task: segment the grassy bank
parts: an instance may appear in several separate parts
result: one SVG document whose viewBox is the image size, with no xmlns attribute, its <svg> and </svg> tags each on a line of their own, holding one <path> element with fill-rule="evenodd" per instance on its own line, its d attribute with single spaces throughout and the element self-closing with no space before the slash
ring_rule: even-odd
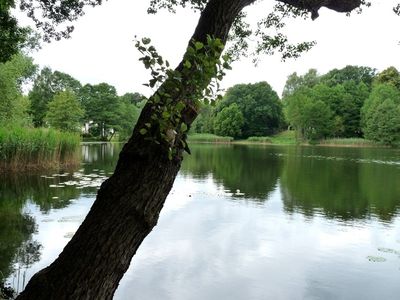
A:
<svg viewBox="0 0 400 300">
<path fill-rule="evenodd" d="M 53 167 L 57 167 L 61 165 L 70 165 L 79 163 L 79 155 L 80 135 L 73 133 L 66 133 L 50 129 L 34 128 L 8 127 L 0 129 L 0 170 L 14 170 L 39 169 Z"/>
<path fill-rule="evenodd" d="M 234 140 L 230 137 L 223 137 L 211 134 L 195 134 L 189 135 L 189 142 L 219 143 L 248 144 L 259 144 L 282 145 L 307 145 L 341 147 L 387 147 L 381 144 L 361 138 L 334 138 L 316 141 L 310 144 L 308 141 L 300 141 L 296 140 L 296 135 L 294 131 L 284 131 L 272 136 L 250 137 L 244 140 Z"/>
<path fill-rule="evenodd" d="M 270 136 L 250 137 L 245 140 L 240 140 L 234 141 L 234 143 L 241 144 L 263 144 L 284 145 L 292 145 L 296 144 L 295 132 L 293 131 L 284 131 L 272 136 Z"/>
<path fill-rule="evenodd" d="M 220 136 L 212 134 L 202 133 L 194 133 L 189 135 L 188 136 L 188 142 L 191 143 L 191 142 L 198 143 L 231 143 L 233 140 L 233 138 L 231 137 Z"/>
<path fill-rule="evenodd" d="M 250 137 L 245 141 L 256 143 L 264 143 L 280 145 L 292 145 L 296 144 L 296 140 L 295 133 L 294 131 L 284 131 L 272 136 L 262 137 Z"/>
</svg>

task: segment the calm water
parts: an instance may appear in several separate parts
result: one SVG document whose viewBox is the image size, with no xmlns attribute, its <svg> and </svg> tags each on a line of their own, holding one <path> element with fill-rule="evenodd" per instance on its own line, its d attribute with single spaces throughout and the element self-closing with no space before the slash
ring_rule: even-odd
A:
<svg viewBox="0 0 400 300">
<path fill-rule="evenodd" d="M 400 151 L 388 149 L 361 149 L 335 148 L 191 145 L 193 154 L 185 159 L 182 169 L 167 200 L 158 225 L 144 242 L 134 258 L 115 295 L 115 299 L 183 299 L 368 299 L 400 299 Z M 79 168 L 54 173 L 0 177 L 0 276 L 7 277 L 10 284 L 20 291 L 35 272 L 52 262 L 77 229 L 94 200 L 95 194 L 101 182 L 112 173 L 121 144 L 83 145 L 83 162 Z"/>
</svg>

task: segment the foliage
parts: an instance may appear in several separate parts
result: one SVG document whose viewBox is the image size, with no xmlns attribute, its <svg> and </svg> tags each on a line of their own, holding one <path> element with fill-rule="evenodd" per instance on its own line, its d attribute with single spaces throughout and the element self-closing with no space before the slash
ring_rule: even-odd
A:
<svg viewBox="0 0 400 300">
<path fill-rule="evenodd" d="M 390 99 L 395 101 L 400 98 L 400 92 L 393 85 L 387 84 L 376 84 L 373 88 L 369 96 L 364 103 L 361 110 L 363 129 L 365 129 L 366 124 L 367 120 L 376 109 L 377 106 L 385 100 Z"/>
<path fill-rule="evenodd" d="M 152 88 L 158 86 L 158 91 L 147 101 L 151 108 L 151 122 L 147 122 L 139 131 L 146 139 L 165 146 L 168 151 L 168 156 L 171 160 L 178 148 L 182 147 L 190 153 L 186 140 L 187 131 L 197 115 L 201 103 L 214 103 L 215 99 L 221 99 L 219 83 L 225 74 L 225 70 L 230 68 L 230 58 L 226 55 L 221 56 L 224 46 L 220 39 L 207 36 L 206 43 L 192 40 L 187 49 L 182 62 L 179 67 L 174 70 L 169 67 L 169 62 L 164 60 L 150 44 L 150 39 L 146 38 L 136 41 L 136 47 L 143 56 L 140 59 L 147 69 L 151 71 L 152 78 L 146 86 Z M 184 118 L 182 114 L 185 110 L 187 114 Z"/>
<path fill-rule="evenodd" d="M 120 111 L 119 99 L 115 87 L 105 83 L 101 83 L 94 85 L 87 84 L 83 86 L 79 93 L 79 97 L 85 112 L 84 118 L 86 122 L 92 121 L 94 125 L 89 129 L 94 136 L 98 136 L 105 140 L 109 135 L 113 133 L 114 128 L 118 128 Z"/>
<path fill-rule="evenodd" d="M 331 131 L 328 136 L 343 137 L 362 137 L 361 122 L 361 109 L 369 95 L 375 74 L 375 70 L 368 67 L 351 66 L 347 66 L 341 70 L 335 69 L 322 76 L 315 76 L 316 72 L 311 69 L 306 75 L 302 76 L 295 74 L 289 76 L 285 89 L 285 95 L 283 100 L 286 106 L 286 117 L 291 125 L 304 123 L 304 117 L 301 123 L 293 119 L 300 118 L 301 105 L 305 105 L 308 101 L 303 101 L 295 98 L 307 98 L 313 101 L 321 100 L 329 107 L 334 121 L 330 124 Z M 289 101 L 295 101 L 295 103 L 290 104 Z"/>
<path fill-rule="evenodd" d="M 148 99 L 143 95 L 139 93 L 135 92 L 136 93 L 126 93 L 122 96 L 120 98 L 124 103 L 128 103 L 133 104 L 137 106 L 139 106 L 141 102 L 142 102 Z"/>
<path fill-rule="evenodd" d="M 219 112 L 215 118 L 214 123 L 214 130 L 215 134 L 225 136 L 231 136 L 236 138 L 241 136 L 241 129 L 244 123 L 243 115 L 236 103 L 232 103 L 232 104 L 224 108 Z"/>
<path fill-rule="evenodd" d="M 27 106 L 26 99 L 22 95 L 22 84 L 32 77 L 36 68 L 32 61 L 32 59 L 21 54 L 19 54 L 14 56 L 10 61 L 0 64 L 0 123 L 7 123 L 11 121 L 17 122 L 21 124 L 28 123 Z"/>
<path fill-rule="evenodd" d="M 80 144 L 80 139 L 79 135 L 71 133 L 61 132 L 51 129 L 44 129 L 24 128 L 16 126 L 5 126 L 0 128 L 0 169 L 16 169 L 48 167 L 60 164 L 77 163 L 77 150 Z"/>
<path fill-rule="evenodd" d="M 400 141 L 400 91 L 390 84 L 379 84 L 373 88 L 370 96 L 363 106 L 363 128 L 366 138 L 388 145 L 398 144 Z"/>
<path fill-rule="evenodd" d="M 325 84 L 320 84 L 311 89 L 311 97 L 316 100 L 317 99 L 321 100 L 329 106 L 335 117 L 335 125 L 333 129 L 332 135 L 339 137 L 352 137 L 361 135 L 360 112 L 362 105 L 369 94 L 368 89 L 364 83 L 357 84 L 353 81 L 347 81 L 342 84 L 338 84 L 331 87 Z"/>
<path fill-rule="evenodd" d="M 253 25 L 246 21 L 247 14 L 244 11 L 238 14 L 233 24 L 229 35 L 230 47 L 227 52 L 232 59 L 237 59 L 243 55 L 251 54 L 255 63 L 259 60 L 259 55 L 263 53 L 268 54 L 273 54 L 276 52 L 282 53 L 282 59 L 295 58 L 299 57 L 301 53 L 306 52 L 315 45 L 314 41 L 295 43 L 291 43 L 289 38 L 282 32 L 286 25 L 285 21 L 289 18 L 307 18 L 309 12 L 312 12 L 314 17 L 319 8 L 312 8 L 313 5 L 304 4 L 301 2 L 292 2 L 293 6 L 285 3 L 279 3 L 274 6 L 273 11 Z M 202 11 L 205 7 L 208 1 L 204 0 L 183 0 L 179 1 L 171 0 L 151 0 L 148 12 L 155 13 L 161 9 L 166 9 L 175 13 L 175 7 L 179 5 L 184 7 L 188 6 L 197 11 Z M 248 1 L 250 3 L 256 1 Z"/>
<path fill-rule="evenodd" d="M 400 74 L 398 70 L 394 67 L 392 66 L 380 72 L 376 77 L 374 81 L 378 84 L 390 84 L 397 88 L 399 91 L 400 89 Z"/>
<path fill-rule="evenodd" d="M 284 87 L 282 94 L 282 97 L 285 98 L 291 95 L 297 91 L 298 90 L 305 87 L 311 88 L 320 82 L 320 77 L 318 74 L 316 69 L 310 69 L 306 74 L 298 76 L 296 72 L 295 72 L 288 76 L 287 80 Z"/>
<path fill-rule="evenodd" d="M 299 138 L 303 138 L 307 140 L 317 140 L 331 135 L 334 122 L 332 111 L 326 103 L 321 100 L 315 100 L 318 98 L 313 98 L 312 91 L 311 89 L 305 89 L 294 94 L 287 99 L 287 115 L 289 123 L 296 129 Z"/>
<path fill-rule="evenodd" d="M 15 6 L 13 0 L 2 0 L 0 3 L 0 63 L 4 63 L 10 60 L 14 55 L 18 54 L 23 47 L 25 43 L 28 39 L 30 31 L 29 28 L 24 27 L 20 27 L 16 18 L 10 14 L 10 10 Z"/>
<path fill-rule="evenodd" d="M 68 90 L 70 90 L 76 94 L 78 93 L 81 87 L 80 82 L 69 75 L 65 73 L 57 71 L 53 72 L 50 68 L 46 67 L 41 70 L 39 75 L 35 78 L 33 87 L 29 94 L 29 98 L 31 102 L 31 111 L 33 122 L 36 127 L 44 126 L 44 118 L 46 115 L 48 107 L 48 103 L 53 99 L 56 94 Z"/>
<path fill-rule="evenodd" d="M 244 120 L 241 137 L 246 138 L 250 136 L 260 136 L 272 134 L 276 132 L 280 129 L 283 122 L 283 116 L 282 105 L 276 92 L 272 90 L 271 86 L 266 81 L 254 84 L 238 84 L 228 89 L 222 101 L 219 102 L 216 108 L 217 116 L 224 108 L 236 103 L 243 116 Z"/>
<path fill-rule="evenodd" d="M 209 104 L 200 103 L 199 114 L 198 116 L 192 124 L 191 127 L 191 131 L 198 133 L 213 133 L 214 127 L 213 129 L 214 125 L 213 107 Z"/>
<path fill-rule="evenodd" d="M 77 99 L 76 94 L 69 90 L 66 90 L 55 95 L 53 100 L 48 104 L 48 110 L 45 119 L 48 124 L 52 127 L 61 131 L 80 132 L 81 127 L 80 122 L 84 114 L 84 112 L 80 104 Z"/>
<path fill-rule="evenodd" d="M 363 83 L 371 90 L 372 83 L 375 78 L 376 74 L 376 69 L 368 67 L 362 66 L 356 66 L 348 65 L 342 69 L 334 69 L 330 71 L 326 74 L 321 77 L 321 81 L 331 87 L 349 82 L 352 82 L 356 84 Z"/>
<path fill-rule="evenodd" d="M 136 105 L 143 106 L 143 97 L 140 103 L 138 100 L 132 101 L 132 97 L 126 97 L 127 94 L 119 98 L 118 119 L 118 124 L 114 128 L 118 133 L 118 138 L 123 141 L 128 139 L 131 135 L 134 127 L 138 119 L 141 108 Z M 131 95 L 139 95 L 141 94 L 135 93 L 128 93 Z"/>
</svg>

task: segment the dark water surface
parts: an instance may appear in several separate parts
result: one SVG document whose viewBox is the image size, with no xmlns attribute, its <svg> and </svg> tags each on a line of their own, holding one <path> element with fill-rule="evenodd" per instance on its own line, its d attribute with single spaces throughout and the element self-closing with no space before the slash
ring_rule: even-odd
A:
<svg viewBox="0 0 400 300">
<path fill-rule="evenodd" d="M 116 292 L 115 299 L 139 299 L 143 300 L 176 299 L 180 300 L 205 299 L 400 299 L 400 150 L 386 149 L 340 148 L 269 146 L 191 145 L 193 155 L 187 156 L 161 214 L 158 225 L 143 243 Z M 33 274 L 53 261 L 79 226 L 94 200 L 97 189 L 103 180 L 112 174 L 121 145 L 117 144 L 83 145 L 82 165 L 74 170 L 62 170 L 56 173 L 0 175 L 0 273 L 16 290 L 21 290 Z"/>
</svg>

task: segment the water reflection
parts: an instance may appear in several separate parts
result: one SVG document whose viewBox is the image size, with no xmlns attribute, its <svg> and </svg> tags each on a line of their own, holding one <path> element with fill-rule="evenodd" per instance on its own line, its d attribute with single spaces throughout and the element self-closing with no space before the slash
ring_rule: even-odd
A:
<svg viewBox="0 0 400 300">
<path fill-rule="evenodd" d="M 162 211 L 159 224 L 141 246 L 118 290 L 115 299 L 328 299 L 398 299 L 392 295 L 400 295 L 400 259 L 398 255 L 400 251 L 400 154 L 399 150 L 299 147 L 204 145 L 191 145 L 192 155 L 185 158 L 179 175 Z M 52 262 L 72 236 L 92 204 L 100 182 L 112 174 L 122 144 L 88 144 L 82 146 L 82 165 L 73 170 L 63 170 L 37 174 L 8 175 L 0 177 L 0 271 L 16 289 L 20 290 L 34 273 Z"/>
<path fill-rule="evenodd" d="M 300 211 L 307 216 L 322 213 L 329 218 L 338 218 L 343 220 L 364 219 L 375 215 L 382 220 L 390 222 L 398 213 L 400 205 L 400 187 L 398 183 L 400 178 L 400 170 L 392 160 L 399 151 L 394 150 L 330 148 L 299 148 L 286 148 L 285 164 L 281 179 L 281 187 L 285 209 L 289 213 Z M 381 153 L 379 160 L 375 158 Z"/>
<path fill-rule="evenodd" d="M 23 206 L 24 202 L 19 201 L 20 199 L 7 198 L 8 195 L 1 193 L 0 202 L 0 274 L 4 278 L 10 277 L 13 274 L 14 281 L 19 285 L 13 285 L 17 290 L 20 286 L 20 281 L 23 286 L 27 270 L 32 264 L 40 259 L 40 251 L 41 245 L 32 239 L 32 235 L 36 232 L 37 226 L 34 218 L 23 212 Z"/>
<path fill-rule="evenodd" d="M 400 151 L 389 149 L 361 148 L 280 147 L 209 145 L 192 145 L 192 156 L 185 157 L 181 173 L 205 180 L 210 177 L 218 184 L 232 193 L 233 199 L 238 199 L 237 195 L 242 195 L 251 201 L 266 201 L 279 182 L 285 211 L 289 213 L 300 212 L 308 217 L 321 213 L 328 218 L 337 218 L 343 220 L 365 219 L 376 216 L 383 221 L 390 222 L 398 213 L 400 205 Z"/>
<path fill-rule="evenodd" d="M 87 144 L 82 146 L 82 165 L 74 169 L 63 169 L 37 173 L 18 173 L 0 174 L 0 271 L 1 279 L 8 277 L 11 285 L 17 292 L 23 289 L 33 272 L 28 270 L 41 259 L 42 244 L 34 238 L 38 233 L 38 213 L 43 214 L 41 222 L 51 223 L 57 221 L 45 216 L 57 210 L 61 210 L 69 206 L 78 199 L 83 199 L 89 197 L 93 200 L 99 184 L 95 180 L 107 178 L 112 172 L 122 144 Z M 77 173 L 81 175 L 78 179 L 83 179 L 90 184 L 94 181 L 95 185 L 79 185 L 79 181 L 76 177 Z M 74 217 L 61 217 L 58 221 L 63 223 L 74 221 Z M 83 220 L 84 216 L 79 216 L 78 224 Z M 69 185 L 63 183 L 74 182 L 78 183 Z M 72 237 L 73 232 L 69 232 L 68 238 Z"/>
<path fill-rule="evenodd" d="M 269 148 L 267 152 L 264 147 L 251 147 L 219 145 L 192 145 L 192 155 L 186 157 L 181 168 L 181 173 L 203 179 L 211 175 L 214 180 L 228 190 L 238 195 L 242 195 L 246 198 L 251 198 L 255 201 L 264 201 L 268 199 L 268 196 L 275 188 L 283 166 L 282 160 L 273 155 L 279 153 L 279 149 L 275 148 Z"/>
</svg>

